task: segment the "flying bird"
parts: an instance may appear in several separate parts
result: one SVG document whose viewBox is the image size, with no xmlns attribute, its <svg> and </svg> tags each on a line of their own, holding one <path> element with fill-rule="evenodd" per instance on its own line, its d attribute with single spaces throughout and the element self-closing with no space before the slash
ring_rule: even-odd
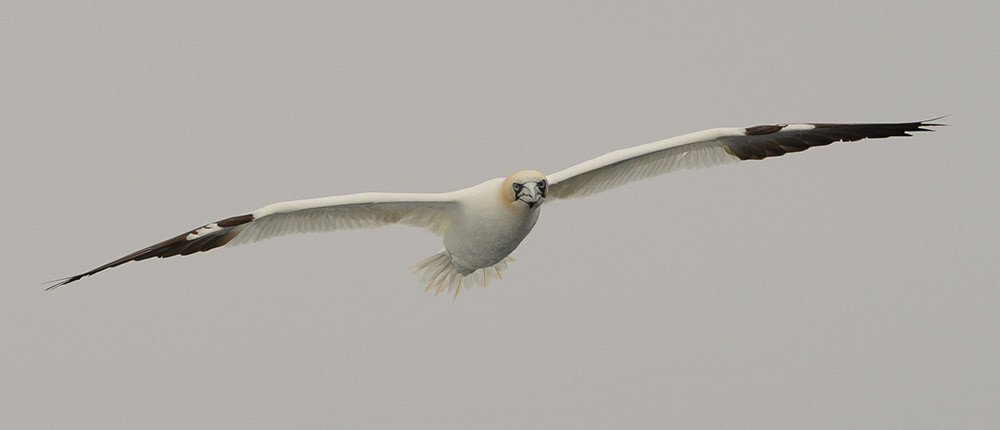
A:
<svg viewBox="0 0 1000 430">
<path fill-rule="evenodd" d="M 364 193 L 275 203 L 248 213 L 213 222 L 137 251 L 81 274 L 53 281 L 49 290 L 128 262 L 208 251 L 222 246 L 249 243 L 281 235 L 403 224 L 423 228 L 443 237 L 444 249 L 412 266 L 428 290 L 453 292 L 456 296 L 463 286 L 486 285 L 491 279 L 500 279 L 513 252 L 536 224 L 542 205 L 548 200 L 584 197 L 642 179 L 675 171 L 778 156 L 836 142 L 909 135 L 911 131 L 933 131 L 927 127 L 943 126 L 930 120 L 904 123 L 860 123 L 854 124 L 802 123 L 709 129 L 608 153 L 549 175 L 533 170 L 522 170 L 463 189 L 444 193 Z"/>
</svg>

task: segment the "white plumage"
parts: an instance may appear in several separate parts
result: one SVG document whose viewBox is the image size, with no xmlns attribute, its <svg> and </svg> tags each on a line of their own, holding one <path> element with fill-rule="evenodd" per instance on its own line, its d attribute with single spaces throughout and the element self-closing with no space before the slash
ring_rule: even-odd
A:
<svg viewBox="0 0 1000 430">
<path fill-rule="evenodd" d="M 674 171 L 777 156 L 835 142 L 908 135 L 910 131 L 931 131 L 923 127 L 940 126 L 930 121 L 902 123 L 766 125 L 742 128 L 721 128 L 702 131 L 608 153 L 547 176 L 535 170 L 523 170 L 464 189 L 445 193 L 364 193 L 275 203 L 246 214 L 211 223 L 133 253 L 84 273 L 55 281 L 49 290 L 126 262 L 206 251 L 225 245 L 243 244 L 288 234 L 375 227 L 399 223 L 423 228 L 443 237 L 444 249 L 413 266 L 429 290 L 459 292 L 462 286 L 485 285 L 492 279 L 500 279 L 512 252 L 534 227 L 545 200 L 582 197 L 642 179 Z"/>
</svg>

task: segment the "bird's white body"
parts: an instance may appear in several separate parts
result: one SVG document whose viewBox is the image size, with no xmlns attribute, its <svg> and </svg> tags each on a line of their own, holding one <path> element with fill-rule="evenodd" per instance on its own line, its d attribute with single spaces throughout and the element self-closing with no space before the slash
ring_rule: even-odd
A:
<svg viewBox="0 0 1000 430">
<path fill-rule="evenodd" d="M 130 261 L 207 251 L 228 244 L 250 243 L 278 235 L 380 226 L 399 223 L 424 228 L 443 237 L 444 249 L 413 266 L 429 288 L 439 292 L 454 289 L 457 295 L 465 279 L 472 278 L 465 285 L 486 285 L 490 279 L 500 278 L 510 256 L 535 225 L 545 200 L 582 197 L 638 180 L 674 171 L 777 156 L 835 142 L 908 135 L 912 131 L 929 131 L 923 127 L 940 125 L 923 121 L 907 123 L 856 124 L 788 124 L 706 130 L 612 152 L 546 176 L 535 170 L 518 171 L 505 178 L 492 179 L 471 187 L 447 193 L 365 193 L 276 203 L 246 214 L 212 223 L 140 250 L 87 272 L 57 281 L 51 289 Z"/>
<path fill-rule="evenodd" d="M 457 204 L 453 209 L 452 222 L 444 234 L 444 245 L 451 258 L 456 270 L 464 276 L 478 269 L 490 268 L 507 258 L 531 231 L 537 221 L 541 206 L 529 207 L 512 205 L 501 198 L 504 178 L 496 178 L 475 186 L 455 192 Z"/>
</svg>

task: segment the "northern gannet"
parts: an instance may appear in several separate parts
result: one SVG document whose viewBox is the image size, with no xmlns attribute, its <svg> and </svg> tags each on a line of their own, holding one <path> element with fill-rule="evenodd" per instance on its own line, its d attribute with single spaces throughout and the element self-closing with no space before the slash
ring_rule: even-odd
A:
<svg viewBox="0 0 1000 430">
<path fill-rule="evenodd" d="M 903 123 L 872 123 L 850 124 L 804 123 L 709 129 L 608 153 L 547 176 L 536 170 L 520 170 L 504 178 L 496 178 L 468 188 L 446 193 L 365 193 L 274 203 L 247 214 L 235 216 L 211 223 L 150 246 L 83 273 L 54 281 L 49 290 L 128 262 L 208 251 L 222 246 L 249 243 L 287 234 L 374 227 L 400 223 L 423 228 L 443 237 L 444 249 L 412 266 L 428 290 L 460 292 L 463 284 L 468 288 L 472 283 L 485 286 L 491 279 L 500 279 L 512 252 L 533 229 L 545 200 L 583 197 L 642 179 L 678 170 L 773 157 L 835 142 L 909 135 L 915 131 L 931 131 L 935 120 Z"/>
</svg>

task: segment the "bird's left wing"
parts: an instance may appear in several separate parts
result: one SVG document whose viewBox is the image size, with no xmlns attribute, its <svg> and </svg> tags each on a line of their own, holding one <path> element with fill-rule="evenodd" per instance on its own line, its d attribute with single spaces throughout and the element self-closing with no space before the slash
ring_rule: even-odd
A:
<svg viewBox="0 0 1000 430">
<path fill-rule="evenodd" d="M 70 277 L 58 280 L 47 289 L 52 289 L 125 263 L 156 257 L 162 258 L 208 251 L 228 244 L 232 245 L 253 242 L 272 237 L 288 234 L 375 227 L 399 223 L 425 228 L 439 235 L 444 233 L 451 221 L 451 209 L 458 204 L 453 193 L 434 194 L 386 193 L 362 193 L 340 196 L 283 202 L 266 206 L 249 214 L 231 217 L 217 222 L 211 223 L 142 249 L 89 271 Z"/>
<path fill-rule="evenodd" d="M 548 198 L 567 198 L 582 197 L 642 179 L 682 169 L 698 168 L 747 160 L 757 160 L 805 150 L 811 147 L 825 145 L 839 141 L 855 141 L 867 138 L 884 138 L 894 136 L 910 136 L 909 131 L 933 131 L 925 127 L 941 126 L 933 122 L 937 119 L 905 123 L 817 124 L 796 124 L 766 125 L 742 128 L 719 128 L 692 133 L 609 153 L 550 175 Z"/>
</svg>

